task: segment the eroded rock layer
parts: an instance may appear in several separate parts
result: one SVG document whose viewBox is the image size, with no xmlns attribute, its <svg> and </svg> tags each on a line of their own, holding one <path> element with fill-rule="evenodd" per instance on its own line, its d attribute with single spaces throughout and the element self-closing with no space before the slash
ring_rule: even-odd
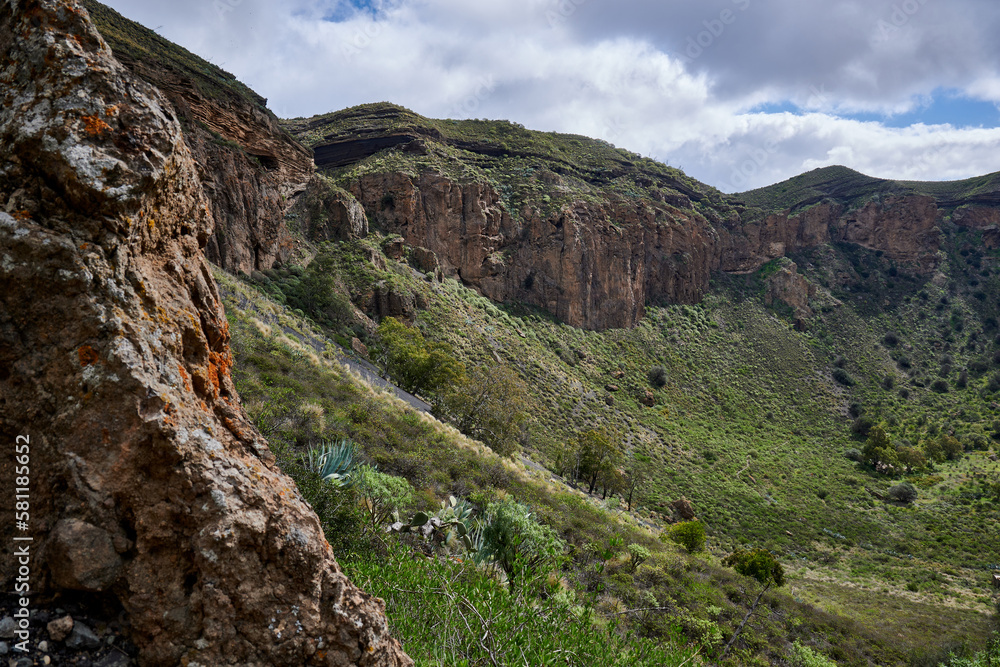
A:
<svg viewBox="0 0 1000 667">
<path fill-rule="evenodd" d="M 371 219 L 387 231 L 401 234 L 408 245 L 433 251 L 443 270 L 496 301 L 520 301 L 544 308 L 572 326 L 596 329 L 634 326 L 642 318 L 646 302 L 696 303 L 706 293 L 713 272 L 747 273 L 786 254 L 832 242 L 849 242 L 882 252 L 908 270 L 924 273 L 935 267 L 940 244 L 939 213 L 933 197 L 916 195 L 891 197 L 850 210 L 837 203 L 823 203 L 793 215 L 786 212 L 744 222 L 733 212 L 728 220 L 663 201 L 637 200 L 606 194 L 601 201 L 580 201 L 548 216 L 528 207 L 515 218 L 505 207 L 498 192 L 487 183 L 458 183 L 434 171 L 414 175 L 392 172 L 365 174 L 349 185 Z"/>
<path fill-rule="evenodd" d="M 0 0 L 0 155 L 0 398 L 0 440 L 11 445 L 21 435 L 31 442 L 31 517 L 33 596 L 49 596 L 76 590 L 118 602 L 127 614 L 143 665 L 412 665 L 388 634 L 382 602 L 355 588 L 340 571 L 317 520 L 242 411 L 229 372 L 228 326 L 202 249 L 212 231 L 212 214 L 175 113 L 162 95 L 118 64 L 78 3 L 61 0 Z M 0 544 L 0 578 L 10 591 L 14 572 L 13 542 Z M 14 488 L 13 458 L 0 459 L 0 488 Z M 0 523 L 14 526 L 11 503 L 3 503 Z"/>
</svg>

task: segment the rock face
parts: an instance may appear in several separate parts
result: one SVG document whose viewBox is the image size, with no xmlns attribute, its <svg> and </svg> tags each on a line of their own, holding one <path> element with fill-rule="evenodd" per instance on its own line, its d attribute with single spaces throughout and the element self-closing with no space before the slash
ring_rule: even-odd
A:
<svg viewBox="0 0 1000 667">
<path fill-rule="evenodd" d="M 388 634 L 382 602 L 356 589 L 340 571 L 317 520 L 242 411 L 230 375 L 229 335 L 217 290 L 201 250 L 212 232 L 212 212 L 177 119 L 164 97 L 117 63 L 78 3 L 64 0 L 0 0 L 0 155 L 0 371 L 0 438 L 12 445 L 18 436 L 30 439 L 31 523 L 32 596 L 49 596 L 67 589 L 85 590 L 125 609 L 145 665 L 412 665 Z M 0 543 L 0 581 L 11 591 L 15 569 L 12 540 Z M 15 488 L 13 456 L 0 458 L 0 488 Z M 0 518 L 4 526 L 14 526 L 12 503 L 3 503 Z"/>
<path fill-rule="evenodd" d="M 371 219 L 390 232 L 400 234 L 408 244 L 436 257 L 444 274 L 456 277 L 495 301 L 515 300 L 543 307 L 570 325 L 592 329 L 633 326 L 643 317 L 645 302 L 696 303 L 707 290 L 712 272 L 752 272 L 767 262 L 792 252 L 831 242 L 850 242 L 881 252 L 908 269 L 924 273 L 934 268 L 939 245 L 938 210 L 932 197 L 921 196 L 889 197 L 850 211 L 835 203 L 822 203 L 794 216 L 787 212 L 752 221 L 715 219 L 665 202 L 634 201 L 608 194 L 601 202 L 580 202 L 547 216 L 526 208 L 516 220 L 505 208 L 498 193 L 486 183 L 457 183 L 440 174 L 425 172 L 416 177 L 401 173 L 364 174 L 349 187 Z"/>
<path fill-rule="evenodd" d="M 95 14 L 99 29 L 103 27 L 117 59 L 135 74 L 153 85 L 166 95 L 182 122 L 186 141 L 192 152 L 216 225 L 206 247 L 207 259 L 232 273 L 268 269 L 289 257 L 294 244 L 283 220 L 294 195 L 304 190 L 314 171 L 311 152 L 280 128 L 276 119 L 266 108 L 264 100 L 248 92 L 249 97 L 220 91 L 211 96 L 203 92 L 195 81 L 169 62 L 152 57 L 134 57 L 117 40 L 116 26 L 126 25 L 152 43 L 160 37 L 94 1 L 85 5 Z"/>
</svg>

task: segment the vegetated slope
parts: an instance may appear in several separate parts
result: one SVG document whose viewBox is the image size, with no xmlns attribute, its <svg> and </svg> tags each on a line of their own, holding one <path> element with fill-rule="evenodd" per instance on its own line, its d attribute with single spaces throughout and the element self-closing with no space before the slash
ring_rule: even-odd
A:
<svg viewBox="0 0 1000 667">
<path fill-rule="evenodd" d="M 453 664 L 493 659 L 498 664 L 522 664 L 521 651 L 540 659 L 566 654 L 570 664 L 680 664 L 696 653 L 710 660 L 716 656 L 747 610 L 746 581 L 720 565 L 717 555 L 724 552 L 714 535 L 710 540 L 711 553 L 690 555 L 657 537 L 668 522 L 658 513 L 623 511 L 621 504 L 590 497 L 539 468 L 505 460 L 450 428 L 369 387 L 336 364 L 332 346 L 320 329 L 269 299 L 267 291 L 309 279 L 308 270 L 295 269 L 252 286 L 218 272 L 233 336 L 234 376 L 246 407 L 321 516 L 344 572 L 385 598 L 391 627 L 418 663 Z M 509 495 L 528 505 L 540 521 L 555 528 L 567 544 L 566 559 L 541 598 L 524 601 L 462 562 L 464 554 L 431 562 L 399 551 L 393 536 L 372 542 L 360 535 L 346 498 L 302 467 L 308 447 L 344 437 L 358 444 L 358 456 L 387 472 L 405 477 L 416 490 L 412 503 L 400 508 L 403 517 L 416 511 L 433 512 L 449 494 L 474 502 L 479 510 L 490 497 Z M 943 611 L 931 603 L 893 598 L 895 604 L 906 605 L 898 627 L 860 624 L 801 601 L 815 594 L 796 577 L 785 592 L 768 593 L 768 609 L 749 628 L 735 655 L 737 660 L 775 662 L 788 658 L 794 641 L 849 664 L 903 664 L 908 647 L 896 646 L 897 629 L 915 636 L 933 623 L 948 640 L 973 639 L 986 631 L 985 618 L 964 608 Z M 468 319 L 504 330 L 510 317 L 534 336 L 553 324 L 496 311 L 491 303 L 454 283 L 438 284 Z M 651 551 L 648 560 L 633 568 L 626 545 L 638 545 Z M 408 282 L 414 273 L 404 263 L 389 262 L 385 270 Z M 365 254 L 357 245 L 344 254 L 344 262 Z M 599 637 L 610 653 L 592 642 Z M 415 289 L 435 286 L 413 283 Z"/>
<path fill-rule="evenodd" d="M 818 168 L 773 185 L 732 195 L 732 200 L 770 212 L 784 209 L 797 210 L 829 199 L 851 206 L 878 196 L 915 194 L 933 196 L 941 208 L 950 214 L 957 208 L 978 205 L 992 206 L 1000 202 L 1000 172 L 958 181 L 931 182 L 927 181 L 904 181 L 873 178 L 842 166 Z"/>
<path fill-rule="evenodd" d="M 589 140 L 530 133 L 508 123 L 432 121 L 389 105 L 368 105 L 314 121 L 293 120 L 289 127 L 316 146 L 345 144 L 353 122 L 362 137 L 328 174 L 334 183 L 355 193 L 365 208 L 373 235 L 318 249 L 339 268 L 340 293 L 365 309 L 374 283 L 386 286 L 410 306 L 394 314 L 412 319 L 427 338 L 449 343 L 467 366 L 514 367 L 530 389 L 533 418 L 521 445 L 555 472 L 566 473 L 578 436 L 590 428 L 605 428 L 621 447 L 624 462 L 651 461 L 640 504 L 658 517 L 681 494 L 690 498 L 709 527 L 710 543 L 722 553 L 743 544 L 766 545 L 795 567 L 793 579 L 804 595 L 877 624 L 893 623 L 910 648 L 927 645 L 929 625 L 947 627 L 956 607 L 981 615 L 980 634 L 996 604 L 986 584 L 1000 562 L 995 530 L 997 515 L 998 351 L 998 252 L 990 250 L 992 209 L 983 200 L 948 209 L 959 193 L 988 190 L 989 178 L 956 187 L 896 184 L 833 168 L 801 177 L 787 200 L 753 199 L 753 208 L 706 199 L 671 212 L 677 225 L 721 211 L 730 218 L 711 228 L 737 238 L 768 239 L 769 229 L 794 220 L 804 229 L 815 213 L 824 229 L 849 231 L 781 245 L 777 260 L 756 254 L 743 275 L 715 271 L 710 287 L 698 303 L 670 306 L 648 299 L 636 327 L 595 332 L 569 326 L 522 298 L 499 305 L 446 278 L 452 256 L 415 247 L 435 240 L 418 210 L 441 200 L 428 191 L 485 183 L 502 196 L 490 204 L 497 214 L 526 221 L 552 201 L 559 200 L 549 222 L 587 198 L 618 197 L 606 183 L 595 186 L 593 155 L 612 148 Z M 909 463 L 880 475 L 861 451 L 874 424 Z M 365 278 L 392 260 L 369 261 L 385 247 L 418 268 Z M 462 215 L 445 216 L 455 238 L 477 238 Z M 892 502 L 889 490 L 905 481 L 916 487 L 916 502 Z M 656 199 L 655 179 L 631 192 L 639 207 Z M 581 166 L 564 166 L 562 141 L 581 149 Z M 573 229 L 574 238 L 591 233 L 614 237 L 616 218 L 609 227 Z M 491 296 L 463 266 L 450 274 Z M 879 237 L 885 220 L 901 221 L 893 235 Z M 257 277 L 279 293 L 284 277 Z M 368 328 L 356 327 L 354 333 L 377 345 Z M 606 266 L 587 277 L 594 282 L 607 279 Z M 639 177 L 637 169 L 619 175 L 617 184 Z M 940 454 L 953 437 L 959 449 Z M 649 379 L 661 367 L 662 387 Z M 384 185 L 380 199 L 366 188 Z M 559 168 L 570 178 L 545 176 Z M 370 141 L 401 138 L 391 146 Z"/>
</svg>

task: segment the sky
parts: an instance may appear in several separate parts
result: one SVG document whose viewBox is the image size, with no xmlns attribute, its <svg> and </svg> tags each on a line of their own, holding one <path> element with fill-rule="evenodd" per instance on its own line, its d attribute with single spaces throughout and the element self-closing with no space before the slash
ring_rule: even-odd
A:
<svg viewBox="0 0 1000 667">
<path fill-rule="evenodd" d="M 1000 170 L 1000 1 L 988 0 L 292 0 L 104 0 L 113 8 L 229 71 L 269 100 L 268 105 L 280 117 L 310 116 L 369 102 L 391 101 L 428 117 L 508 119 L 531 129 L 584 134 L 674 166 L 725 192 L 737 192 L 774 183 L 821 166 L 844 165 L 875 177 L 915 180 L 954 180 Z"/>
</svg>

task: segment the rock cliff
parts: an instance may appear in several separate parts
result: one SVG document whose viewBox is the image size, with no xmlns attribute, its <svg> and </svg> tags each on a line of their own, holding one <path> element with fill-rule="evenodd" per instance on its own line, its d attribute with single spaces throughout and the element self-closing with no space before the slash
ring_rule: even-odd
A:
<svg viewBox="0 0 1000 667">
<path fill-rule="evenodd" d="M 206 246 L 207 259 L 232 273 L 267 269 L 288 258 L 294 243 L 283 221 L 292 196 L 302 191 L 314 172 L 312 153 L 283 130 L 265 105 L 266 100 L 238 84 L 228 74 L 93 0 L 85 0 L 84 4 L 121 64 L 165 94 L 179 117 L 187 144 L 191 148 L 216 226 Z"/>
<path fill-rule="evenodd" d="M 412 665 L 388 633 L 382 602 L 356 589 L 340 571 L 318 521 L 245 416 L 231 380 L 228 326 L 202 250 L 212 231 L 212 211 L 174 109 L 161 94 L 119 64 L 78 3 L 64 0 L 1 0 L 0 5 L 0 155 L 0 364 L 0 439 L 12 446 L 18 436 L 30 439 L 30 522 L 21 537 L 30 537 L 32 600 L 82 592 L 125 611 L 143 665 Z M 0 544 L 0 575 L 6 590 L 13 590 L 14 542 Z M 0 458 L 0 488 L 15 488 L 13 456 Z M 9 501 L 0 510 L 2 526 L 15 526 Z"/>
<path fill-rule="evenodd" d="M 933 197 L 917 195 L 890 197 L 853 209 L 829 201 L 794 214 L 788 211 L 745 220 L 732 210 L 724 217 L 708 208 L 703 212 L 649 199 L 629 199 L 604 192 L 602 201 L 579 200 L 548 216 L 529 206 L 513 217 L 495 188 L 490 183 L 461 183 L 429 170 L 415 176 L 401 172 L 368 173 L 353 180 L 348 186 L 373 221 L 388 232 L 401 234 L 409 245 L 428 249 L 436 255 L 445 274 L 456 277 L 496 301 L 517 300 L 545 308 L 570 325 L 593 329 L 634 326 L 642 317 L 646 302 L 695 303 L 706 293 L 713 272 L 747 273 L 786 254 L 832 242 L 850 242 L 881 252 L 907 270 L 926 273 L 935 266 L 940 242 L 939 213 Z"/>
</svg>

